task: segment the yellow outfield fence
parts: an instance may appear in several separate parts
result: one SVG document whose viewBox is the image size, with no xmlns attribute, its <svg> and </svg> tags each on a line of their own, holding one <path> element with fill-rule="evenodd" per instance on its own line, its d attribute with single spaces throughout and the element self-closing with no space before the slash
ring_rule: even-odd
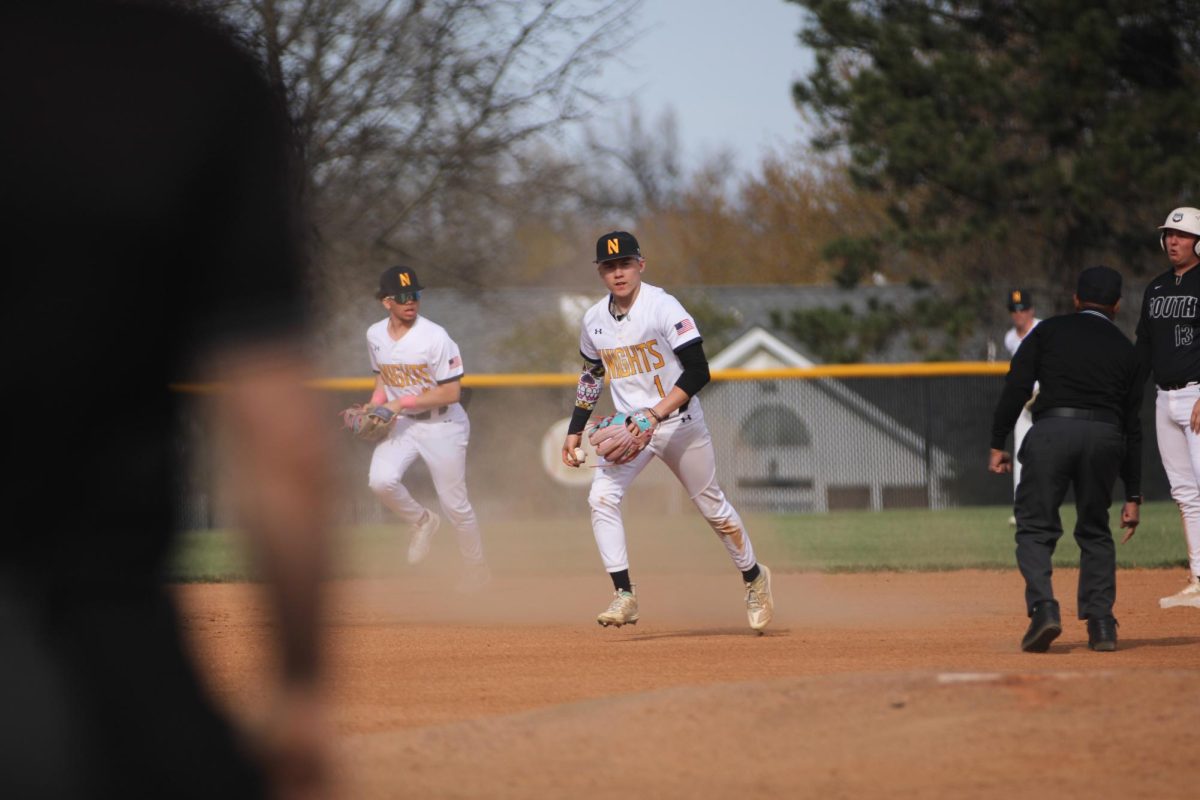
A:
<svg viewBox="0 0 1200 800">
<path fill-rule="evenodd" d="M 799 513 L 852 509 L 872 510 L 1009 504 L 1013 493 L 1012 478 L 990 474 L 986 469 L 993 410 L 1002 389 L 1008 362 L 938 362 L 891 364 L 850 364 L 762 370 L 719 370 L 697 398 L 716 450 L 718 480 L 737 507 L 748 512 Z M 593 470 L 566 469 L 558 456 L 573 406 L 578 373 L 521 373 L 464 375 L 462 401 L 472 424 L 468 452 L 468 490 L 479 514 L 577 515 L 584 506 Z M 221 522 L 214 470 L 205 466 L 211 438 L 200 415 L 185 415 L 188 430 L 181 448 L 200 467 L 181 501 L 185 527 L 212 527 Z M 391 518 L 366 486 L 372 448 L 345 435 L 338 472 L 345 482 L 345 517 L 352 522 L 385 522 Z M 672 475 L 655 463 L 634 484 L 623 507 L 659 513 L 686 510 L 691 504 Z M 331 430 L 340 425 L 336 410 L 364 400 L 374 385 L 372 377 L 338 377 L 313 380 L 328 406 Z M 1144 420 L 1144 491 L 1150 500 L 1168 497 L 1154 439 L 1152 392 L 1147 392 Z M 404 477 L 405 484 L 422 501 L 437 505 L 428 473 L 419 459 Z M 196 398 L 220 387 L 209 385 L 174 386 Z M 596 417 L 613 411 L 607 391 L 596 410 Z"/>
<path fill-rule="evenodd" d="M 873 378 L 940 377 L 1005 375 L 1008 368 L 1007 362 L 915 362 L 883 364 L 841 364 L 806 367 L 767 369 L 730 369 L 712 371 L 712 381 L 773 380 L 797 380 Z M 578 373 L 481 373 L 464 375 L 462 382 L 465 388 L 498 388 L 573 387 L 578 379 Z M 309 383 L 315 388 L 342 392 L 371 390 L 375 384 L 372 377 L 317 378 Z M 179 383 L 171 385 L 172 390 L 189 393 L 205 393 L 219 390 L 219 384 Z"/>
</svg>

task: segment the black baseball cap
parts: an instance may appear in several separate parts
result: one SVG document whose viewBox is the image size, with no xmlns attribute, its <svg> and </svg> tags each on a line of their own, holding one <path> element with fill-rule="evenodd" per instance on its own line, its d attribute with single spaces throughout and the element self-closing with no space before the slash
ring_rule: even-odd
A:
<svg viewBox="0 0 1200 800">
<path fill-rule="evenodd" d="M 1105 266 L 1093 266 L 1082 271 L 1077 284 L 1076 295 L 1081 302 L 1088 302 L 1103 306 L 1112 306 L 1120 299 L 1122 288 L 1122 278 L 1118 272 Z"/>
<path fill-rule="evenodd" d="M 1032 298 L 1026 289 L 1017 288 L 1009 289 L 1007 306 L 1009 311 L 1018 311 L 1031 309 L 1033 306 Z"/>
<path fill-rule="evenodd" d="M 637 240 L 631 233 L 624 231 L 613 231 L 602 236 L 597 240 L 596 249 L 596 264 L 607 261 L 631 256 L 638 258 L 642 256 Z"/>
<path fill-rule="evenodd" d="M 384 271 L 381 276 L 379 293 L 380 297 L 389 297 L 398 294 L 419 291 L 423 289 L 414 270 L 405 266 L 393 266 Z"/>
</svg>

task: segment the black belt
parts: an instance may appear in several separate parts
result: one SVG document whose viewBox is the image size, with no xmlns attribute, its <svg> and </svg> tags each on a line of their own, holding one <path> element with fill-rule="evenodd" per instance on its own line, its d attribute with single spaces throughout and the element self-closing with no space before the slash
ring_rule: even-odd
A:
<svg viewBox="0 0 1200 800">
<path fill-rule="evenodd" d="M 410 415 L 410 418 L 416 420 L 427 420 L 431 418 L 434 412 L 432 409 L 416 414 Z M 436 409 L 437 416 L 440 416 L 448 411 L 448 406 L 442 406 Z"/>
<path fill-rule="evenodd" d="M 1167 384 L 1158 384 L 1158 389 L 1168 391 L 1180 389 L 1199 383 L 1198 381 L 1188 381 L 1186 382 Z"/>
<path fill-rule="evenodd" d="M 1094 421 L 1121 426 L 1121 418 L 1113 411 L 1101 409 L 1086 409 L 1066 407 L 1058 407 L 1041 410 L 1034 415 L 1034 422 L 1048 417 L 1077 419 Z"/>
</svg>

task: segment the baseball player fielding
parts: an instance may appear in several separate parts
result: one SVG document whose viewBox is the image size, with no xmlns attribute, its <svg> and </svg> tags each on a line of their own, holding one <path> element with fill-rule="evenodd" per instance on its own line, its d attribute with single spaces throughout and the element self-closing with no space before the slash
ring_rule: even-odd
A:
<svg viewBox="0 0 1200 800">
<path fill-rule="evenodd" d="M 677 477 L 725 548 L 743 578 L 749 627 L 760 632 L 771 622 L 774 608 L 770 570 L 757 562 L 751 540 L 741 518 L 716 481 L 715 454 L 697 393 L 710 379 L 699 328 L 680 302 L 661 288 L 642 282 L 645 265 L 636 237 L 626 231 L 614 231 L 598 238 L 594 264 L 609 294 L 586 311 L 582 322 L 579 350 L 584 362 L 577 388 L 575 407 L 562 449 L 563 464 L 578 466 L 581 440 L 607 376 L 616 414 L 592 426 L 589 439 L 600 457 L 589 496 L 594 537 L 615 591 L 611 604 L 595 618 L 602 627 L 637 623 L 639 616 L 638 600 L 631 577 L 620 505 L 624 494 L 653 457 L 661 459 Z"/>
</svg>

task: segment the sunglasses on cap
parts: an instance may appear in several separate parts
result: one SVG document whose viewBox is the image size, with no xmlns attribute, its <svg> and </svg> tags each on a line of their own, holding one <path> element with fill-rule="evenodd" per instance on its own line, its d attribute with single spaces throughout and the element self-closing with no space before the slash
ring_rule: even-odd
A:
<svg viewBox="0 0 1200 800">
<path fill-rule="evenodd" d="M 396 294 L 391 296 L 392 300 L 399 304 L 405 304 L 409 302 L 416 302 L 420 300 L 420 291 L 415 291 L 413 292 L 405 292 Z"/>
</svg>

